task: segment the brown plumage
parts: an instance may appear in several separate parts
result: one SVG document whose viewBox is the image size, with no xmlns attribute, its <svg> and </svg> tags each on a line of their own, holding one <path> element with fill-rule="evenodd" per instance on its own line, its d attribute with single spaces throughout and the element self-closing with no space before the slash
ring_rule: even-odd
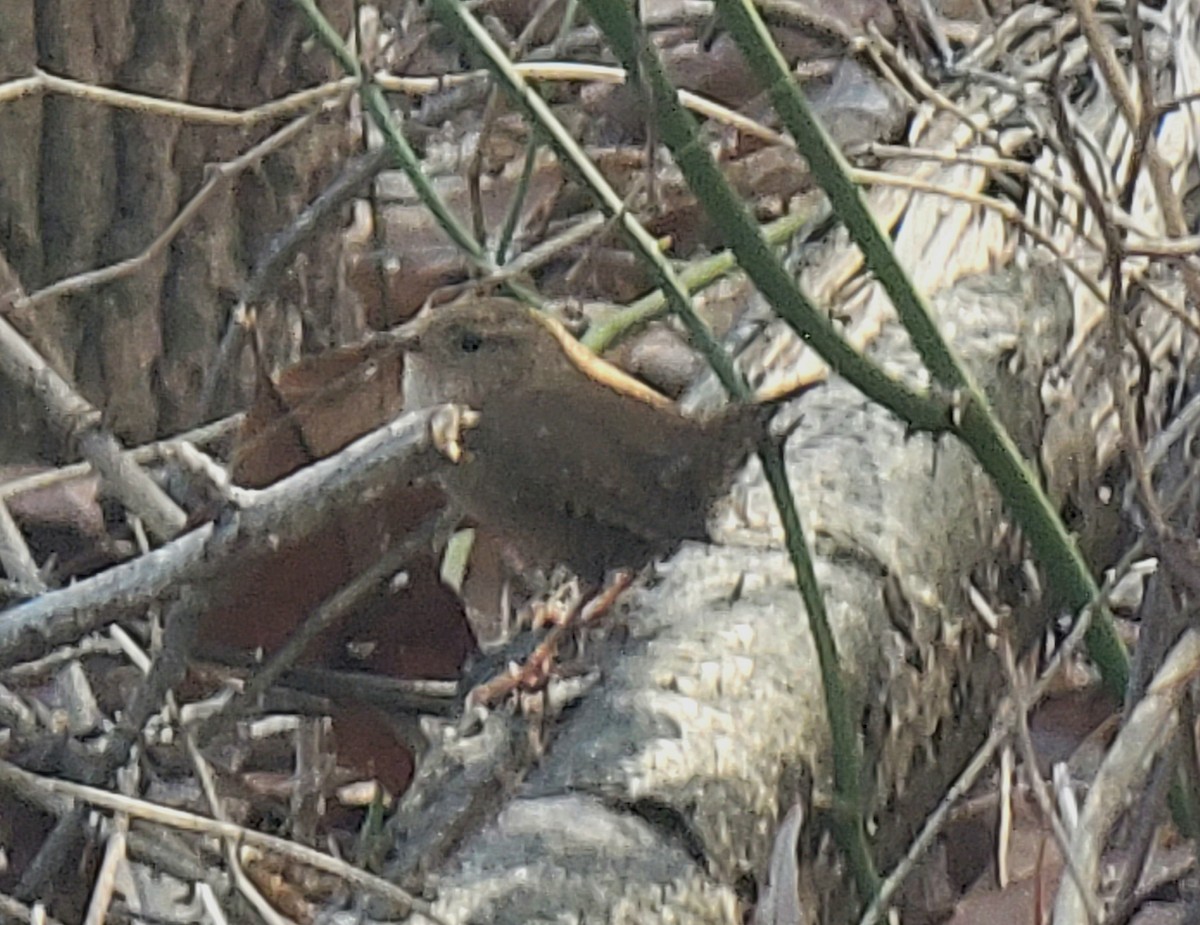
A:
<svg viewBox="0 0 1200 925">
<path fill-rule="evenodd" d="M 765 426 L 766 411 L 738 405 L 701 422 L 681 415 L 668 400 L 583 350 L 557 323 L 512 300 L 487 299 L 434 310 L 412 325 L 406 339 L 405 402 L 412 408 L 454 401 L 480 411 L 480 424 L 465 434 L 466 457 L 443 478 L 446 491 L 468 515 L 504 535 L 534 564 L 566 563 L 584 578 L 600 578 L 608 568 L 637 567 L 674 549 L 683 539 L 705 539 L 708 508 L 723 493 Z"/>
</svg>

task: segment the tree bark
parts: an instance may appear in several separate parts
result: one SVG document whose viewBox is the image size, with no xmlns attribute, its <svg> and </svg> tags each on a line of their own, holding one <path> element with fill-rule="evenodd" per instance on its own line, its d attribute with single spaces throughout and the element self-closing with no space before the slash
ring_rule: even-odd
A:
<svg viewBox="0 0 1200 925">
<path fill-rule="evenodd" d="M 286 146 L 221 190 L 160 257 L 126 278 L 38 305 L 36 310 L 12 319 L 39 350 L 94 406 L 104 408 L 108 427 L 129 442 L 180 431 L 198 421 L 202 384 L 251 263 L 328 180 L 348 142 L 343 121 L 315 122 L 300 144 Z M 135 256 L 146 248 L 204 183 L 206 166 L 232 158 L 283 125 L 280 119 L 247 128 L 198 124 L 51 92 L 0 105 L 0 147 L 6 180 L 0 187 L 0 219 L 6 256 L 28 294 L 65 277 Z M 243 110 L 340 76 L 336 64 L 320 49 L 301 49 L 311 31 L 294 5 L 264 1 L 145 4 L 104 0 L 16 0 L 6 5 L 0 39 L 0 79 L 31 77 L 36 68 L 77 81 L 201 105 Z M 324 340 L 338 301 L 337 273 L 341 228 L 321 228 L 263 312 L 272 337 L 301 329 L 314 343 Z M 24 425 L 0 450 L 7 459 L 60 456 L 63 451 L 37 422 L 37 410 L 7 389 L 0 391 L 0 418 Z M 351 3 L 338 1 L 321 6 L 340 30 L 350 23 Z M 294 334 L 289 342 L 272 341 L 273 350 L 296 355 L 300 346 Z M 269 323 L 280 312 L 288 323 Z"/>
</svg>

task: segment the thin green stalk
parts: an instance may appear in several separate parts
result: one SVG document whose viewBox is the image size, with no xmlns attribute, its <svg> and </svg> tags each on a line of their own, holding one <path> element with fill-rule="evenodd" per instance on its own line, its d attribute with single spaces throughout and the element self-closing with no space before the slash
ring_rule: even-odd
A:
<svg viewBox="0 0 1200 925">
<path fill-rule="evenodd" d="M 345 44 L 341 37 L 316 6 L 315 0 L 294 0 L 298 7 L 307 15 L 318 37 L 335 56 L 345 71 L 358 79 L 360 94 L 365 107 L 383 136 L 386 145 L 401 168 L 409 179 L 422 202 L 458 247 L 467 255 L 481 272 L 489 273 L 495 270 L 484 249 L 471 233 L 448 208 L 433 188 L 425 174 L 419 159 L 395 123 L 393 115 L 381 90 L 364 77 L 360 63 Z"/>
<path fill-rule="evenodd" d="M 718 0 L 719 13 L 741 49 L 745 59 L 767 89 L 776 110 L 816 178 L 829 197 L 834 210 L 860 248 L 867 266 L 878 278 L 890 296 L 925 365 L 938 383 L 951 390 L 969 386 L 969 377 L 939 332 L 928 307 L 895 257 L 889 236 L 884 234 L 866 204 L 858 185 L 853 182 L 849 164 L 813 112 L 751 0 Z"/>
<path fill-rule="evenodd" d="M 593 192 L 602 208 L 617 220 L 634 250 L 652 267 L 674 311 L 684 323 L 694 344 L 707 359 L 727 392 L 737 400 L 749 400 L 751 392 L 725 351 L 696 313 L 686 290 L 669 261 L 662 255 L 654 238 L 625 208 L 623 201 L 538 94 L 516 70 L 504 52 L 463 3 L 453 0 L 434 0 L 433 9 L 464 46 L 479 50 L 493 76 L 551 144 L 564 164 Z"/>
<path fill-rule="evenodd" d="M 527 143 L 522 173 L 518 183 L 496 247 L 496 261 L 502 264 L 506 262 L 508 250 L 512 242 L 528 192 L 537 159 L 537 153 L 540 147 L 537 138 L 531 135 Z"/>
<path fill-rule="evenodd" d="M 809 626 L 817 653 L 830 727 L 833 758 L 835 799 L 832 814 L 835 836 L 846 855 L 862 897 L 873 897 L 878 893 L 880 881 L 867 840 L 863 815 L 864 800 L 861 791 L 861 749 L 854 717 L 857 713 L 846 695 L 836 646 L 787 474 L 783 448 L 779 443 L 768 440 L 759 448 L 759 457 L 784 527 L 785 541 L 809 619 Z"/>
<path fill-rule="evenodd" d="M 528 87 L 496 44 L 462 5 L 451 0 L 435 0 L 435 9 L 460 40 L 482 51 L 493 74 L 514 100 L 542 130 L 561 157 L 595 193 L 602 206 L 619 220 L 636 250 L 657 269 L 674 310 L 681 316 L 727 389 L 735 398 L 745 399 L 748 389 L 708 330 L 696 320 L 682 286 L 670 264 L 662 257 L 653 238 L 625 210 L 622 202 L 532 88 Z M 838 829 L 847 835 L 847 851 L 869 885 L 875 878 L 856 808 L 862 803 L 857 796 L 857 743 L 853 731 L 853 724 L 837 679 L 832 683 L 842 717 L 836 735 L 842 746 L 836 749 L 844 786 L 839 792 L 850 797 L 839 801 L 850 814 L 839 814 Z M 799 581 L 805 585 L 811 620 L 823 621 L 824 661 L 836 671 L 834 647 L 817 586 L 799 520 L 782 467 L 782 456 L 764 452 L 764 466 L 776 474 L 773 480 L 779 503 L 785 506 L 780 514 L 788 528 L 788 542 Z"/>
<path fill-rule="evenodd" d="M 698 136 L 695 120 L 682 106 L 656 55 L 647 47 L 644 53 L 638 28 L 623 6 L 610 0 L 593 0 L 587 6 L 606 34 L 625 69 L 645 82 L 658 129 L 687 181 L 725 237 L 738 262 L 775 309 L 837 372 L 874 400 L 919 430 L 942 431 L 951 429 L 949 404 L 916 392 L 883 371 L 846 342 L 832 322 L 809 301 L 780 262 L 738 195 L 730 188 Z"/>
<path fill-rule="evenodd" d="M 660 290 L 655 290 L 604 320 L 590 325 L 581 342 L 597 353 L 602 353 L 611 347 L 613 343 L 666 314 L 669 310 L 668 297 Z M 738 269 L 737 259 L 731 251 L 725 250 L 690 264 L 680 272 L 680 279 L 690 293 L 695 294 Z M 779 245 L 786 242 L 827 212 L 826 202 L 822 196 L 809 210 L 799 209 L 765 226 L 762 232 L 770 244 Z"/>
<path fill-rule="evenodd" d="M 790 306 L 806 320 L 802 334 L 838 371 L 849 370 L 865 381 L 889 404 L 902 407 L 939 428 L 949 426 L 949 412 L 888 377 L 857 353 L 797 289 L 739 199 L 727 185 L 704 145 L 699 142 L 695 121 L 682 105 L 658 58 L 622 0 L 584 0 L 587 7 L 627 71 L 644 81 L 656 126 L 688 182 L 715 222 L 726 232 L 727 242 L 758 285 L 763 286 L 744 257 L 752 251 L 757 265 L 777 268 L 774 280 L 778 292 L 785 292 Z M 787 546 L 804 602 L 818 657 L 834 755 L 834 786 L 837 802 L 834 813 L 834 830 L 865 901 L 876 893 L 879 880 L 866 840 L 860 766 L 861 747 L 857 735 L 856 712 L 847 701 L 837 651 L 786 473 L 781 447 L 764 444 L 759 454 L 784 526 Z"/>
<path fill-rule="evenodd" d="M 767 88 L 777 112 L 829 197 L 834 209 L 862 251 L 867 264 L 884 286 L 928 371 L 961 409 L 951 429 L 965 442 L 997 486 L 1031 544 L 1061 604 L 1076 613 L 1097 597 L 1098 588 L 1075 544 L 1034 475 L 996 417 L 985 396 L 939 332 L 927 304 L 912 285 L 854 183 L 844 157 L 817 120 L 750 0 L 720 0 L 718 9 L 750 65 Z M 1106 610 L 1098 612 L 1087 637 L 1088 649 L 1111 692 L 1122 697 L 1128 676 L 1128 657 Z"/>
</svg>

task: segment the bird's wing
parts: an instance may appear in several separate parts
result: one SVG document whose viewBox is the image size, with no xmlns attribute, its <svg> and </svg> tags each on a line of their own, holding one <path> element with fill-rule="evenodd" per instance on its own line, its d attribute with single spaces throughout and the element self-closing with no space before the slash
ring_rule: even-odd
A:
<svg viewBox="0 0 1200 925">
<path fill-rule="evenodd" d="M 484 408 L 478 436 L 479 445 L 488 449 L 487 473 L 512 485 L 513 502 L 565 512 L 626 530 L 647 538 L 703 538 L 708 506 L 733 468 L 728 459 L 740 451 L 713 444 L 729 436 L 728 428 L 706 426 L 669 410 L 653 408 L 599 386 L 588 402 L 576 402 L 566 411 L 558 391 L 527 389 L 492 397 Z M 521 426 L 505 426 L 505 421 L 521 421 Z"/>
</svg>

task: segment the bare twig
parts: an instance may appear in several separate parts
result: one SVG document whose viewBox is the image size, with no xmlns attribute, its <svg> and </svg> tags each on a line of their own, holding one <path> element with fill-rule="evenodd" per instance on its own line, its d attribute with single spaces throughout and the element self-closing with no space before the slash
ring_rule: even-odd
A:
<svg viewBox="0 0 1200 925">
<path fill-rule="evenodd" d="M 1015 714 L 1017 721 L 1015 739 L 1020 748 L 1027 779 L 1034 798 L 1059 847 L 1070 880 L 1076 887 L 1093 923 L 1101 920 L 1101 905 L 1093 887 L 1087 882 L 1072 849 L 1071 836 L 1055 806 L 1045 782 L 1039 773 L 1036 753 L 1029 730 L 1028 715 L 1031 705 L 1023 699 L 1026 686 L 1018 675 L 1015 659 L 1010 646 L 1005 642 L 1003 657 L 1004 666 L 1017 701 Z"/>
<path fill-rule="evenodd" d="M 333 874 L 360 889 L 406 909 L 414 909 L 436 922 L 444 921 L 434 916 L 428 904 L 385 880 L 317 850 L 274 836 L 226 822 L 210 819 L 180 810 L 127 797 L 96 788 L 67 781 L 38 776 L 5 761 L 0 761 L 0 781 L 40 806 L 59 813 L 76 801 L 112 812 L 125 812 L 133 819 L 235 841 L 243 845 L 262 848 L 314 869 Z"/>
<path fill-rule="evenodd" d="M 951 811 L 971 790 L 981 775 L 991 764 L 997 750 L 1010 738 L 1017 723 L 1017 703 L 1011 695 L 1000 704 L 990 733 L 961 774 L 954 782 L 909 847 L 904 858 L 885 879 L 877 897 L 873 900 L 860 920 L 860 925 L 873 925 L 880 920 L 890 901 L 949 820 Z M 1109 578 L 1097 600 L 1083 611 L 1070 632 L 1023 701 L 1028 709 L 1040 702 L 1063 666 L 1079 649 L 1089 628 L 1093 611 L 1104 604 L 1117 580 L 1115 576 Z"/>
<path fill-rule="evenodd" d="M 1127 804 L 1128 794 L 1137 788 L 1152 766 L 1152 759 L 1170 746 L 1179 720 L 1179 703 L 1200 670 L 1200 633 L 1189 629 L 1175 646 L 1110 748 L 1093 782 L 1072 839 L 1071 851 L 1089 888 L 1094 891 L 1098 882 L 1100 856 L 1108 831 Z M 1056 902 L 1054 921 L 1066 925 L 1083 925 L 1090 920 L 1080 892 L 1070 878 L 1062 883 Z"/>
<path fill-rule="evenodd" d="M 331 512 L 360 501 L 368 492 L 392 490 L 435 468 L 442 459 L 429 438 L 429 421 L 442 407 L 405 415 L 345 448 L 335 456 L 311 465 L 265 490 L 245 494 L 252 501 L 243 509 L 228 512 L 218 525 L 209 523 L 144 556 L 9 610 L 0 626 L 0 664 L 7 665 L 39 655 L 123 617 L 136 614 L 189 584 L 202 594 L 212 595 L 229 563 L 247 550 L 267 548 L 272 543 L 297 542 L 326 524 Z"/>
<path fill-rule="evenodd" d="M 576 81 L 623 85 L 628 80 L 624 68 L 594 64 L 567 62 L 514 62 L 513 67 L 524 79 L 537 82 L 559 82 Z M 678 97 L 681 104 L 696 113 L 717 122 L 728 125 L 749 136 L 756 137 L 769 142 L 793 146 L 790 139 L 755 120 L 699 94 L 680 89 Z M 443 91 L 450 87 L 460 86 L 486 80 L 490 74 L 485 70 L 433 77 L 396 76 L 383 72 L 376 73 L 372 78 L 376 84 L 385 90 L 402 92 L 412 95 L 424 95 Z"/>
<path fill-rule="evenodd" d="M 204 183 L 166 228 L 139 254 L 105 267 L 77 274 L 63 279 L 25 297 L 14 299 L 14 309 L 19 313 L 26 314 L 51 299 L 93 288 L 105 283 L 132 275 L 162 254 L 175 238 L 196 216 L 207 203 L 237 176 L 297 137 L 316 117 L 317 113 L 309 113 L 294 120 L 233 160 L 210 166 Z"/>
<path fill-rule="evenodd" d="M 129 823 L 128 813 L 117 812 L 112 826 L 107 835 L 104 856 L 99 870 L 96 876 L 87 911 L 84 921 L 85 925 L 102 925 L 106 921 L 116 888 L 118 874 L 121 867 L 126 861 L 126 852 Z M 132 796 L 131 773 L 120 774 L 122 794 Z"/>
<path fill-rule="evenodd" d="M 175 442 L 184 441 L 200 446 L 227 437 L 241 425 L 244 415 L 239 413 L 188 431 L 168 440 L 146 444 L 126 451 L 127 455 L 136 463 L 142 465 L 162 459 L 164 448 Z M 36 472 L 0 483 L 0 499 L 6 499 L 25 492 L 49 487 L 76 478 L 84 477 L 93 472 L 91 465 L 85 462 Z"/>
<path fill-rule="evenodd" d="M 40 399 L 55 426 L 68 437 L 76 439 L 80 453 L 103 478 L 110 489 L 125 505 L 128 510 L 141 518 L 158 540 L 169 540 L 182 530 L 187 516 L 124 452 L 118 441 L 102 426 L 100 414 L 61 377 L 46 362 L 5 318 L 0 317 L 0 372 L 26 388 Z"/>
<path fill-rule="evenodd" d="M 354 79 L 349 77 L 298 92 L 263 105 L 241 111 L 216 107 L 202 106 L 98 86 L 86 82 L 60 77 L 35 68 L 33 76 L 0 84 L 0 105 L 28 96 L 49 92 L 58 93 L 97 104 L 149 114 L 175 118 L 189 123 L 246 127 L 292 115 L 298 111 L 309 109 L 352 90 L 355 85 Z"/>
<path fill-rule="evenodd" d="M 17 582 L 24 592 L 30 595 L 40 593 L 46 589 L 32 555 L 4 499 L 0 495 L 0 563 L 6 575 Z"/>
<path fill-rule="evenodd" d="M 367 569 L 341 588 L 314 610 L 263 667 L 254 673 L 242 691 L 223 702 L 221 711 L 207 716 L 194 731 L 196 738 L 202 742 L 236 718 L 248 707 L 257 704 L 261 696 L 294 664 L 313 640 L 344 617 L 369 593 L 385 583 L 420 551 L 431 547 L 440 515 L 433 515 L 380 557 Z"/>
</svg>

